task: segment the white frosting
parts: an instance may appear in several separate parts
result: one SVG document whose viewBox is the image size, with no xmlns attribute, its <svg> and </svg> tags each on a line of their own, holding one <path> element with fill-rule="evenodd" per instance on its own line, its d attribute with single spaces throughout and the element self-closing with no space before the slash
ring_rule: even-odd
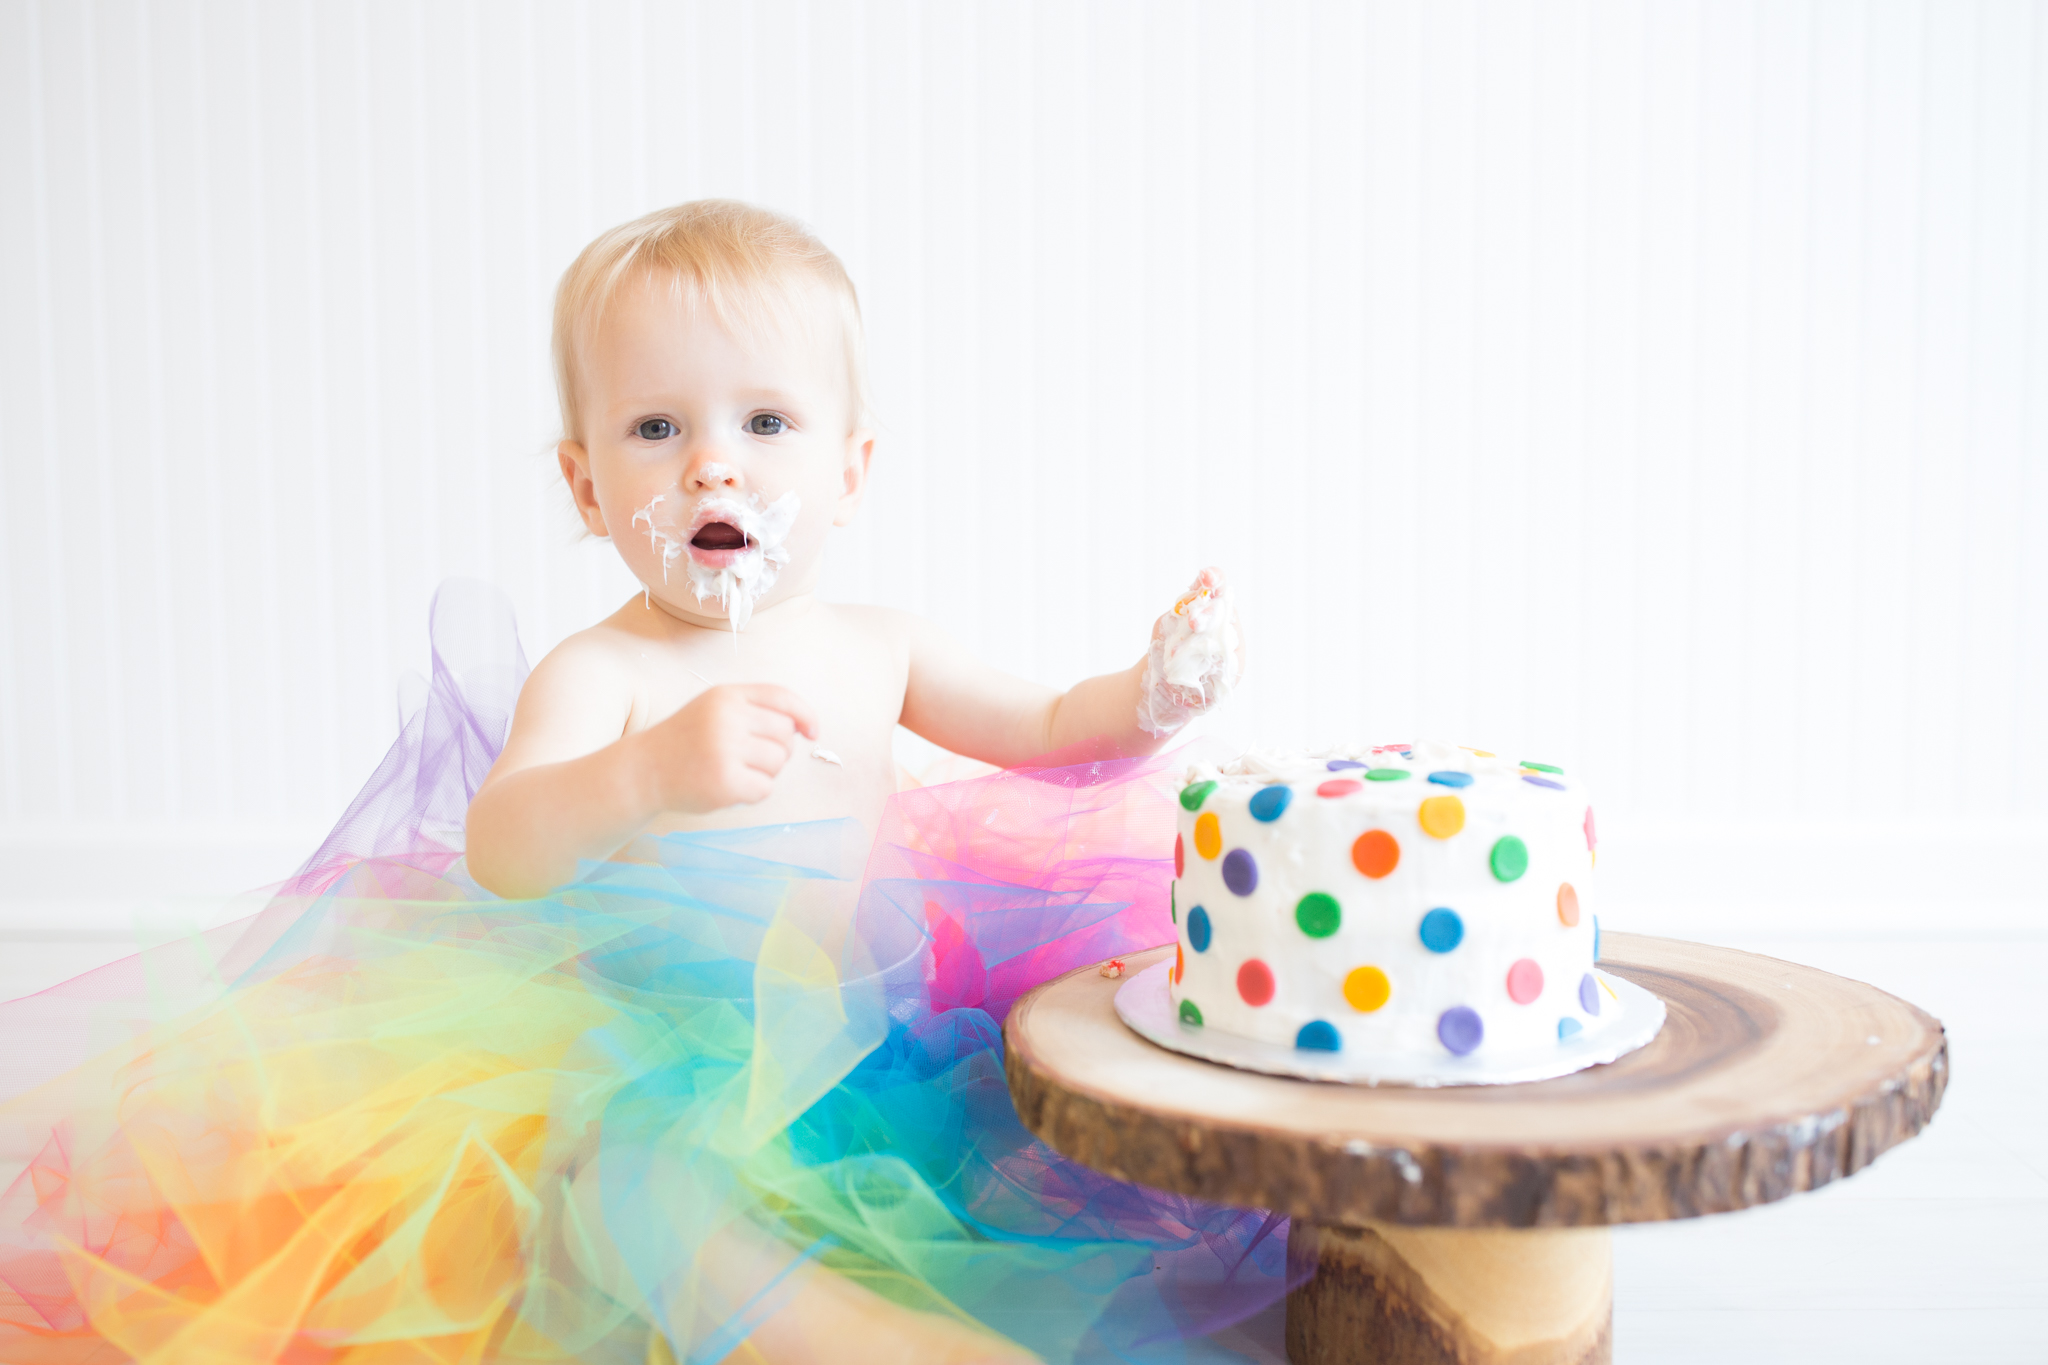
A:
<svg viewBox="0 0 2048 1365">
<path fill-rule="evenodd" d="M 831 750 L 821 747 L 814 747 L 811 753 L 811 758 L 836 766 L 843 766 L 843 760 Z"/>
<path fill-rule="evenodd" d="M 1341 748 L 1318 754 L 1253 750 L 1226 764 L 1192 766 L 1179 813 L 1174 902 L 1180 965 L 1169 989 L 1175 1005 L 1192 1004 L 1203 1026 L 1282 1045 L 1300 1045 L 1304 1028 L 1348 1052 L 1478 1057 L 1557 1044 L 1561 1031 L 1594 1032 L 1616 1017 L 1616 1002 L 1592 974 L 1596 937 L 1591 818 L 1585 792 L 1567 777 L 1458 747 L 1433 744 Z M 1511 868 L 1511 839 L 1520 841 L 1527 867 L 1509 881 L 1496 873 L 1495 848 Z M 1423 932 L 1425 917 L 1438 910 L 1456 918 L 1457 938 Z M 1256 872 L 1256 885 L 1232 887 L 1225 874 L 1230 867 Z M 1378 1004 L 1372 976 L 1351 977 L 1362 967 L 1384 974 L 1386 997 Z M 1568 884 L 1578 922 L 1565 924 L 1559 897 Z M 1362 860 L 1353 851 L 1367 832 L 1378 831 Z M 1482 1030 L 1475 1046 L 1466 1046 L 1474 1017 Z M 1371 781 L 1373 768 L 1405 776 Z M 1385 865 L 1388 847 L 1399 849 L 1390 870 Z"/>
<path fill-rule="evenodd" d="M 1224 599 L 1224 590 L 1199 579 L 1156 624 L 1149 645 L 1138 710 L 1138 722 L 1146 732 L 1159 738 L 1171 735 L 1230 696 L 1238 676 L 1240 643 L 1235 618 Z"/>
<path fill-rule="evenodd" d="M 633 513 L 632 527 L 646 525 L 651 547 L 661 555 L 663 581 L 666 585 L 671 567 L 681 558 L 699 604 L 715 599 L 723 605 L 735 635 L 744 629 L 758 600 L 770 590 L 790 558 L 785 542 L 801 508 L 800 497 L 792 490 L 765 506 L 759 494 L 749 492 L 743 498 L 721 495 L 700 501 L 686 518 L 681 495 L 659 494 Z M 746 549 L 726 566 L 709 566 L 686 556 L 690 539 L 702 525 L 722 521 L 737 527 L 747 538 Z M 713 465 L 704 473 L 722 472 L 724 467 Z"/>
</svg>

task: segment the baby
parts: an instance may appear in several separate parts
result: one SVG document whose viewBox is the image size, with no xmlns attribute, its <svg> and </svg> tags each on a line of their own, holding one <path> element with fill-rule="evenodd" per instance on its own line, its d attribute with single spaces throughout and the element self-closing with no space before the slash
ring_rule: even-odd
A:
<svg viewBox="0 0 2048 1365">
<path fill-rule="evenodd" d="M 1006 768 L 1087 742 L 1094 750 L 1146 755 L 1232 691 L 1241 670 L 1238 624 L 1221 573 L 1209 568 L 1158 622 L 1143 659 L 1060 693 L 1004 674 L 975 659 L 935 626 L 894 609 L 823 602 L 815 595 L 827 533 L 853 519 L 866 493 L 873 449 L 856 294 L 838 258 L 794 222 L 734 202 L 704 201 L 653 214 L 603 234 L 567 270 L 556 298 L 554 347 L 564 435 L 557 458 L 579 514 L 591 534 L 610 538 L 643 589 L 602 622 L 562 642 L 526 680 L 506 745 L 467 813 L 467 867 L 481 885 L 505 897 L 537 896 L 572 879 L 581 860 L 611 858 L 643 834 L 854 816 L 872 830 L 897 784 L 891 737 L 899 723 L 943 748 Z M 770 1359 L 857 1359 L 1008 1359 L 1014 1349 L 950 1320 L 897 1307 L 836 1274 L 802 1269 L 784 1308 L 755 1330 L 741 1354 Z M 707 1249 L 703 1259 L 736 1302 L 779 1273 L 788 1255 L 764 1236 Z"/>
<path fill-rule="evenodd" d="M 467 815 L 468 870 L 485 887 L 507 897 L 538 895 L 573 878 L 579 860 L 608 858 L 641 834 L 854 816 L 872 829 L 897 780 L 891 738 L 898 723 L 945 749 L 1007 768 L 1087 741 L 1122 754 L 1147 754 L 1232 691 L 1241 669 L 1238 627 L 1220 572 L 1210 568 L 1157 624 L 1144 659 L 1059 693 L 987 667 L 932 624 L 893 609 L 822 602 L 815 594 L 828 530 L 851 522 L 866 492 L 875 439 L 866 406 L 861 326 L 854 288 L 837 258 L 794 222 L 735 202 L 703 201 L 650 215 L 601 235 L 568 269 L 557 295 L 553 340 L 564 430 L 558 462 L 585 527 L 612 542 L 644 589 L 602 622 L 565 640 L 536 667 L 522 690 L 508 740 Z"/>
</svg>

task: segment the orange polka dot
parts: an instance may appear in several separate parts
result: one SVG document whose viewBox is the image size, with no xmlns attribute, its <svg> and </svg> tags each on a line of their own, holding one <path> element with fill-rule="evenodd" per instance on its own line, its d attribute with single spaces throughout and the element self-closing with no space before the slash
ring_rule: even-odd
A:
<svg viewBox="0 0 2048 1365">
<path fill-rule="evenodd" d="M 1390 983 L 1384 971 L 1374 966 L 1361 966 L 1351 971 L 1344 980 L 1343 993 L 1348 1003 L 1359 1012 L 1373 1012 L 1386 1004 L 1391 994 Z"/>
<path fill-rule="evenodd" d="M 1578 898 L 1574 888 L 1568 883 L 1561 883 L 1558 889 L 1556 900 L 1558 918 L 1566 926 L 1576 926 L 1580 921 L 1580 908 Z"/>
<path fill-rule="evenodd" d="M 1205 859 L 1214 860 L 1222 852 L 1222 842 L 1218 817 L 1212 812 L 1205 812 L 1197 818 L 1194 831 L 1196 850 Z"/>
<path fill-rule="evenodd" d="M 1424 799 L 1420 804 L 1418 815 L 1421 826 L 1425 832 L 1438 839 L 1449 839 L 1461 831 L 1465 823 L 1466 813 L 1461 799 L 1453 794 Z"/>
<path fill-rule="evenodd" d="M 1180 945 L 1176 942 L 1176 955 L 1174 967 L 1172 973 L 1172 980 L 1176 985 L 1182 980 L 1184 973 L 1184 958 L 1183 951 Z"/>
<path fill-rule="evenodd" d="M 1400 857 L 1400 848 L 1394 836 L 1385 830 L 1375 829 L 1364 833 L 1353 843 L 1352 856 L 1354 864 L 1363 875 L 1375 879 L 1383 878 L 1391 873 L 1397 865 Z"/>
</svg>

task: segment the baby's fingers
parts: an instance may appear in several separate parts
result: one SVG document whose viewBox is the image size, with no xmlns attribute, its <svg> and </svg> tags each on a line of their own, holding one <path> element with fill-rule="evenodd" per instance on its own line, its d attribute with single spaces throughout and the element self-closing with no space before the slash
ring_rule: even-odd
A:
<svg viewBox="0 0 2048 1365">
<path fill-rule="evenodd" d="M 774 684 L 746 684 L 743 689 L 749 700 L 756 706 L 786 718 L 792 727 L 807 738 L 816 739 L 818 731 L 818 724 L 815 711 L 807 701 L 794 691 Z"/>
<path fill-rule="evenodd" d="M 736 751 L 736 756 L 745 767 L 770 778 L 777 776 L 790 759 L 792 750 L 788 743 L 765 737 L 756 736 L 743 742 Z"/>
</svg>

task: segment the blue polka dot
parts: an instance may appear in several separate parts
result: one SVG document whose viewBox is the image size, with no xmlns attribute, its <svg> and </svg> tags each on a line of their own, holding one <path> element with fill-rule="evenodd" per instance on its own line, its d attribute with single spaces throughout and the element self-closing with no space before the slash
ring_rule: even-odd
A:
<svg viewBox="0 0 2048 1365">
<path fill-rule="evenodd" d="M 1345 759 L 1329 760 L 1326 764 L 1326 769 L 1332 772 L 1364 768 L 1368 765 L 1361 762 Z"/>
<path fill-rule="evenodd" d="M 1437 1030 L 1440 1041 L 1453 1053 L 1460 1056 L 1468 1055 L 1479 1046 L 1484 1036 L 1483 1022 L 1477 1012 L 1465 1006 L 1456 1006 L 1444 1012 L 1440 1017 Z"/>
<path fill-rule="evenodd" d="M 1262 822 L 1271 822 L 1279 819 L 1291 803 L 1292 789 L 1282 784 L 1265 787 L 1251 797 L 1248 806 L 1251 816 Z"/>
<path fill-rule="evenodd" d="M 1222 873 L 1225 884 L 1232 892 L 1241 897 L 1251 895 L 1258 885 L 1258 870 L 1255 860 L 1247 850 L 1241 848 L 1230 851 L 1223 860 Z"/>
<path fill-rule="evenodd" d="M 1429 773 L 1428 781 L 1453 788 L 1463 788 L 1470 785 L 1473 780 L 1471 775 L 1461 771 L 1446 770 Z"/>
<path fill-rule="evenodd" d="M 1206 952 L 1212 940 L 1212 928 L 1211 921 L 1204 907 L 1197 905 L 1191 909 L 1187 922 L 1188 935 L 1190 944 L 1197 953 Z"/>
<path fill-rule="evenodd" d="M 1565 785 L 1548 778 L 1531 775 L 1524 775 L 1523 779 L 1526 783 L 1553 790 L 1565 791 Z"/>
<path fill-rule="evenodd" d="M 1590 1015 L 1599 1016 L 1601 1009 L 1600 990 L 1593 975 L 1589 973 L 1582 977 L 1578 993 L 1581 1006 Z"/>
<path fill-rule="evenodd" d="M 1459 946 L 1463 936 L 1462 918 L 1454 910 L 1439 907 L 1426 913 L 1420 924 L 1420 938 L 1425 948 L 1436 953 L 1447 953 Z"/>
<path fill-rule="evenodd" d="M 1565 1017 L 1559 1019 L 1557 1029 L 1559 1042 L 1567 1041 L 1582 1031 L 1582 1025 L 1576 1019 Z"/>
<path fill-rule="evenodd" d="M 1299 1049 L 1329 1051 L 1333 1052 L 1341 1050 L 1341 1038 L 1334 1026 L 1327 1021 L 1317 1020 L 1305 1024 L 1298 1032 L 1294 1045 Z"/>
</svg>

